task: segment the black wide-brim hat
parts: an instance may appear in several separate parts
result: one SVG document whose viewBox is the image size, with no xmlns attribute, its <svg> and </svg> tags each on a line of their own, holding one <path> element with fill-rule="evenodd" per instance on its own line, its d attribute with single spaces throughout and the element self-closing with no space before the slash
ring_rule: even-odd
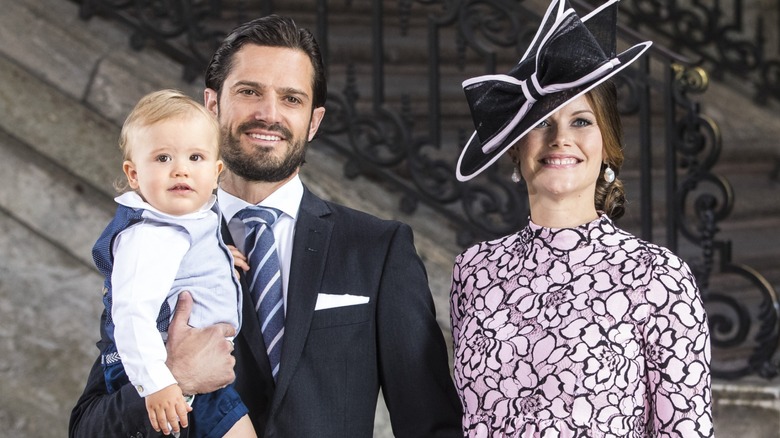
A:
<svg viewBox="0 0 780 438">
<path fill-rule="evenodd" d="M 472 179 L 496 161 L 511 147 L 542 121 L 573 100 L 586 93 L 627 67 L 648 49 L 653 42 L 647 41 L 636 45 L 616 55 L 617 0 L 610 0 L 581 19 L 566 0 L 552 1 L 530 46 L 517 65 L 507 74 L 484 75 L 463 81 L 463 86 L 476 130 L 463 149 L 456 167 L 456 176 L 461 182 Z"/>
</svg>

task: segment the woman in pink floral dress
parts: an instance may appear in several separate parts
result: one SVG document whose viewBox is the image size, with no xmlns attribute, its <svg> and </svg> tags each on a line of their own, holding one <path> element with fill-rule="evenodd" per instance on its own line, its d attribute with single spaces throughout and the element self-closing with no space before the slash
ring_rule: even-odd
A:
<svg viewBox="0 0 780 438">
<path fill-rule="evenodd" d="M 644 241 L 616 227 L 612 220 L 623 215 L 624 188 L 616 176 L 623 161 L 621 124 L 617 110 L 615 86 L 607 79 L 645 52 L 648 42 L 614 56 L 614 41 L 601 42 L 591 35 L 605 35 L 587 28 L 588 20 L 614 6 L 614 0 L 580 20 L 564 1 L 553 1 L 532 47 L 511 74 L 480 77 L 463 83 L 477 129 L 458 162 L 458 178 L 466 181 L 481 172 L 507 151 L 527 186 L 530 205 L 530 223 L 518 233 L 472 246 L 457 257 L 453 272 L 451 300 L 455 382 L 464 408 L 463 429 L 467 437 L 635 437 L 713 437 L 710 380 L 710 345 L 707 321 L 696 283 L 686 263 L 666 249 Z M 566 56 L 592 60 L 592 65 L 568 61 Z M 583 44 L 598 53 L 583 56 Z M 554 52 L 556 60 L 540 59 Z M 594 25 L 604 25 L 605 20 L 593 20 Z M 519 100 L 513 109 L 507 102 Z"/>
</svg>

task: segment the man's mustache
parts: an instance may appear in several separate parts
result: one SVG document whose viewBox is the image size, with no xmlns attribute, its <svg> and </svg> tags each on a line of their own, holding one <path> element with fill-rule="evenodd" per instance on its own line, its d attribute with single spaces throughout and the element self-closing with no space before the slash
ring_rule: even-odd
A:
<svg viewBox="0 0 780 438">
<path fill-rule="evenodd" d="M 290 130 L 278 123 L 270 124 L 260 121 L 255 120 L 255 121 L 244 122 L 238 126 L 238 131 L 247 131 L 253 129 L 260 129 L 268 131 L 275 132 L 279 133 L 282 137 L 288 140 L 292 139 L 292 134 Z"/>
</svg>

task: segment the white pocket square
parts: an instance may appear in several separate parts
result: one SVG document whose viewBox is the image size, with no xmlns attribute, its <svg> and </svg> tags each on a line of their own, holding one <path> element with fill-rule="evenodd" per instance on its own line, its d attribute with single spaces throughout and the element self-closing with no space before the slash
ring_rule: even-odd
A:
<svg viewBox="0 0 780 438">
<path fill-rule="evenodd" d="M 317 301 L 315 307 L 315 311 L 333 308 L 349 306 L 368 303 L 370 298 L 366 296 L 349 295 L 327 294 L 320 293 L 317 297 Z"/>
</svg>

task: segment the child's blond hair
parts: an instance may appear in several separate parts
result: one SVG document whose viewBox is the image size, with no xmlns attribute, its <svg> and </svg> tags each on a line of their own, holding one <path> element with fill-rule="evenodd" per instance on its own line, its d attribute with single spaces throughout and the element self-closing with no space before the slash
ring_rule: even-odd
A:
<svg viewBox="0 0 780 438">
<path fill-rule="evenodd" d="M 147 94 L 141 98 L 127 117 L 122 127 L 119 142 L 119 147 L 123 155 L 123 160 L 131 160 L 132 144 L 131 139 L 133 132 L 138 130 L 172 118 L 185 116 L 192 117 L 201 115 L 206 123 L 210 124 L 214 132 L 214 140 L 217 146 L 217 157 L 219 155 L 220 128 L 216 117 L 202 105 L 180 91 L 172 89 L 164 89 Z M 126 179 L 122 178 L 115 182 L 115 189 L 119 192 L 128 191 L 128 185 Z"/>
<path fill-rule="evenodd" d="M 141 98 L 124 122 L 120 135 L 119 146 L 125 160 L 131 159 L 131 145 L 130 138 L 133 131 L 176 117 L 202 114 L 204 118 L 213 128 L 218 146 L 220 129 L 217 119 L 204 106 L 188 96 L 177 90 L 165 89 L 150 93 Z"/>
</svg>

